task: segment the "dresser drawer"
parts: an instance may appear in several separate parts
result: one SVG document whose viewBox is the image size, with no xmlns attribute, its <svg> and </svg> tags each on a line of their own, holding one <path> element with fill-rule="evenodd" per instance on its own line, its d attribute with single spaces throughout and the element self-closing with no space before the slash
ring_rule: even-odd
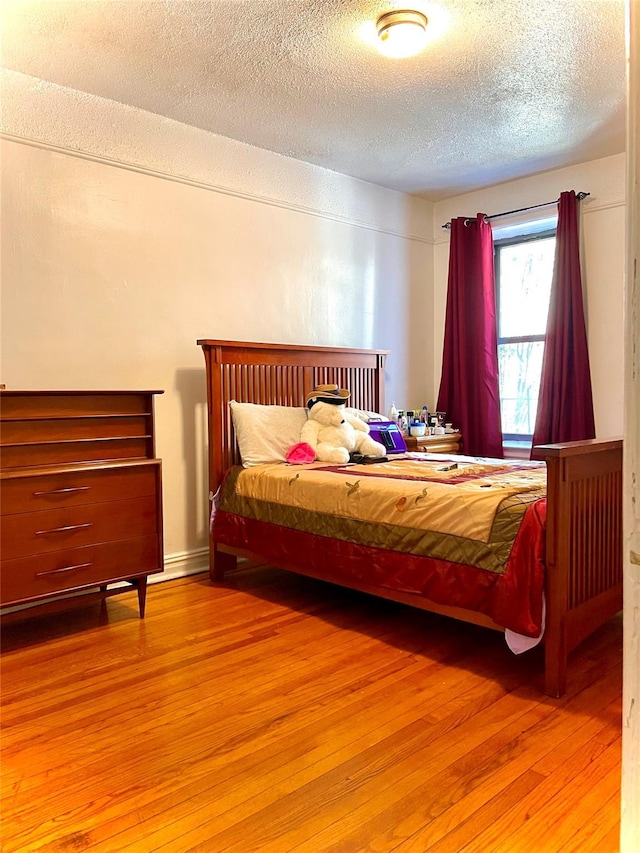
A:
<svg viewBox="0 0 640 853">
<path fill-rule="evenodd" d="M 145 465 L 108 468 L 70 470 L 53 474 L 2 479 L 0 483 L 0 508 L 3 515 L 38 511 L 55 508 L 111 501 L 154 494 L 158 486 L 159 462 L 144 463 Z"/>
<path fill-rule="evenodd" d="M 156 494 L 137 498 L 109 502 L 58 508 L 39 512 L 14 514 L 1 516 L 2 559 L 10 559 L 88 545 L 120 540 L 156 532 L 158 504 Z"/>
<path fill-rule="evenodd" d="M 141 437 L 101 438 L 76 441 L 66 441 L 43 443 L 26 443 L 0 446 L 0 467 L 6 470 L 13 468 L 27 469 L 31 467 L 69 463 L 88 462 L 99 462 L 114 459 L 124 459 L 145 458 L 150 456 L 150 448 L 151 436 Z"/>
<path fill-rule="evenodd" d="M 423 452 L 442 453 L 459 454 L 462 437 L 460 432 L 455 432 L 442 435 L 431 435 L 419 437 L 411 436 L 404 437 L 408 452 Z"/>
<path fill-rule="evenodd" d="M 16 420 L 2 420 L 1 445 L 25 444 L 25 440 L 33 445 L 51 442 L 66 442 L 87 440 L 147 436 L 150 430 L 149 419 L 143 415 L 135 417 L 124 416 L 108 417 L 58 418 L 26 421 Z"/>
<path fill-rule="evenodd" d="M 152 394 L 163 393 L 155 391 L 137 392 L 128 391 L 120 393 L 110 392 L 18 392 L 8 391 L 2 395 L 2 410 L 0 414 L 2 420 L 21 420 L 25 421 L 56 418 L 108 416 L 113 417 L 128 415 L 150 414 Z"/>
<path fill-rule="evenodd" d="M 4 606 L 84 587 L 109 583 L 161 571 L 162 559 L 159 550 L 159 537 L 152 535 L 71 549 L 18 559 L 4 560 L 0 564 L 1 579 L 0 588 L 0 605 Z"/>
</svg>

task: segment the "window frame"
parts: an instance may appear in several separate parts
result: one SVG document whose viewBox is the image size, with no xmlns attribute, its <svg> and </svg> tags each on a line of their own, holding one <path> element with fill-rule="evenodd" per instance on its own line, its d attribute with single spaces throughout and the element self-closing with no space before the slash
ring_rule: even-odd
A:
<svg viewBox="0 0 640 853">
<path fill-rule="evenodd" d="M 541 230 L 510 236 L 494 238 L 494 270 L 496 317 L 497 346 L 504 344 L 538 342 L 546 343 L 546 334 L 515 336 L 500 336 L 500 250 L 507 246 L 526 243 L 557 236 L 557 227 L 553 225 Z M 533 434 L 515 433 L 508 433 L 502 432 L 502 438 L 503 444 L 516 442 L 520 445 L 531 447 L 533 440 Z"/>
</svg>

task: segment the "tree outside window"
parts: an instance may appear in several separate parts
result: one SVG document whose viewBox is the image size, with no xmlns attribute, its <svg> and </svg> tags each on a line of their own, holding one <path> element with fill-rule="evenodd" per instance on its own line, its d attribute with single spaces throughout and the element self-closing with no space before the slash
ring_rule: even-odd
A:
<svg viewBox="0 0 640 853">
<path fill-rule="evenodd" d="M 503 440 L 531 443 L 535 425 L 555 250 L 555 231 L 549 231 L 525 237 L 521 236 L 495 242 L 495 265 L 498 329 L 498 352 L 501 412 Z"/>
</svg>

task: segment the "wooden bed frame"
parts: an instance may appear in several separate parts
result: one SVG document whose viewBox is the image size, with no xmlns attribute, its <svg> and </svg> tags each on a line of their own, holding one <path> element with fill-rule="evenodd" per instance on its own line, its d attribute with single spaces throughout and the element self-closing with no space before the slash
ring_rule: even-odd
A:
<svg viewBox="0 0 640 853">
<path fill-rule="evenodd" d="M 622 439 L 611 439 L 540 446 L 536 450 L 548 468 L 546 565 L 545 693 L 560 697 L 566 689 L 567 655 L 589 635 L 622 609 Z M 240 462 L 228 404 L 231 400 L 303 407 L 306 392 L 320 383 L 334 383 L 351 390 L 353 407 L 384 412 L 385 363 L 388 351 L 225 341 L 201 339 L 207 376 L 210 500 L 215 494 L 227 468 Z M 436 604 L 419 596 L 354 583 L 352 588 L 482 626 L 504 630 L 487 617 L 470 610 Z M 261 554 L 230 548 L 210 538 L 210 579 L 220 581 L 226 572 L 236 567 L 238 556 L 265 562 Z M 281 568 L 322 578 L 305 567 L 284 561 L 277 563 Z"/>
</svg>

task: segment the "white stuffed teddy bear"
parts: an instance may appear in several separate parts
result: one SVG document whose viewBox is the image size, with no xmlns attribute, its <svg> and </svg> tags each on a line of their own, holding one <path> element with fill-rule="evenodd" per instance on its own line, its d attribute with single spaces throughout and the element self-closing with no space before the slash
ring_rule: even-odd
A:
<svg viewBox="0 0 640 853">
<path fill-rule="evenodd" d="M 384 457 L 386 453 L 385 447 L 370 437 L 368 423 L 345 412 L 345 404 L 351 395 L 347 389 L 339 389 L 337 385 L 320 385 L 306 395 L 306 405 L 309 410 L 308 419 L 301 430 L 301 442 L 307 443 L 315 452 L 317 460 L 330 463 L 343 464 L 349 461 L 350 453 L 355 451 L 367 456 Z"/>
</svg>

